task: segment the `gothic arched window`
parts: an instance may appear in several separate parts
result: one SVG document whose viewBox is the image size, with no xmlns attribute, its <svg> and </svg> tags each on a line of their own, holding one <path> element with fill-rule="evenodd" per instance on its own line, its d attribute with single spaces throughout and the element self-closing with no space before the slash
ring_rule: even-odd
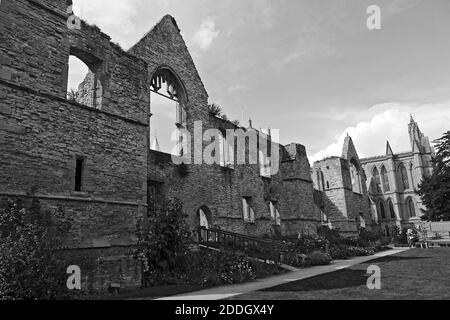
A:
<svg viewBox="0 0 450 320">
<path fill-rule="evenodd" d="M 354 160 L 356 159 L 352 159 L 350 163 L 350 170 L 352 186 L 352 190 L 356 193 L 362 193 L 362 188 L 360 170 L 357 168 L 359 168 L 358 163 Z"/>
<path fill-rule="evenodd" d="M 381 179 L 383 187 L 384 192 L 386 192 L 390 191 L 390 187 L 388 174 L 386 169 L 384 165 L 381 169 Z"/>
<path fill-rule="evenodd" d="M 400 170 L 400 176 L 403 189 L 404 190 L 410 189 L 409 188 L 409 183 L 407 171 L 406 167 L 405 167 L 402 163 L 399 168 Z"/>
<path fill-rule="evenodd" d="M 378 214 L 381 219 L 386 219 L 386 214 L 384 204 L 381 200 L 378 205 L 378 210 L 379 210 Z"/>
<path fill-rule="evenodd" d="M 416 217 L 416 213 L 414 201 L 412 198 L 408 198 L 407 201 L 407 206 L 409 217 L 414 218 L 412 217 Z"/>
<path fill-rule="evenodd" d="M 381 184 L 380 175 L 378 170 L 375 166 L 373 170 L 373 174 L 376 190 L 377 193 L 382 193 L 381 186 Z"/>
<path fill-rule="evenodd" d="M 391 219 L 396 219 L 396 215 L 394 207 L 392 200 L 389 199 L 388 204 L 390 216 Z"/>
<path fill-rule="evenodd" d="M 150 97 L 151 117 L 150 124 L 151 130 L 150 135 L 151 149 L 157 151 L 178 156 L 183 156 L 189 153 L 189 145 L 187 137 L 182 133 L 181 129 L 187 129 L 187 112 L 186 108 L 187 98 L 186 91 L 179 77 L 168 67 L 160 67 L 153 73 L 150 83 Z M 176 141 L 172 140 L 176 137 Z"/>
</svg>

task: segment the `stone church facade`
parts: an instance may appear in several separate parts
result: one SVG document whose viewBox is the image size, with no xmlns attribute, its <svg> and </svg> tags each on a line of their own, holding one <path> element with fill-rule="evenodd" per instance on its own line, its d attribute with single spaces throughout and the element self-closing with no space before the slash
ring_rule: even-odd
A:
<svg viewBox="0 0 450 320">
<path fill-rule="evenodd" d="M 411 115 L 410 123 L 408 125 L 408 130 L 411 150 L 406 152 L 394 153 L 388 141 L 385 155 L 378 156 L 361 159 L 362 166 L 368 177 L 367 184 L 371 200 L 372 213 L 375 221 L 380 227 L 384 234 L 388 236 L 392 234 L 392 230 L 394 226 L 401 228 L 416 225 L 420 222 L 420 218 L 422 214 L 421 209 L 424 209 L 421 199 L 417 192 L 418 187 L 421 182 L 423 177 L 430 176 L 432 172 L 432 159 L 434 155 L 434 150 L 430 144 L 429 139 L 421 131 L 418 124 Z"/>
</svg>

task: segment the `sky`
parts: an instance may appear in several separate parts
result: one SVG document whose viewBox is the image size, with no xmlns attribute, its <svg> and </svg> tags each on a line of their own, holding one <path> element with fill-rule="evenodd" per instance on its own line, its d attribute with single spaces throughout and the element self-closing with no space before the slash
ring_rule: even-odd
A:
<svg viewBox="0 0 450 320">
<path fill-rule="evenodd" d="M 99 27 L 125 49 L 130 48 L 166 14 L 174 16 L 193 58 L 209 96 L 209 102 L 219 104 L 231 120 L 238 119 L 245 127 L 251 117 L 254 127 L 280 129 L 280 143 L 287 144 L 293 142 L 305 144 L 311 163 L 324 157 L 341 155 L 344 136 L 351 134 L 360 157 L 384 154 L 387 139 L 396 153 L 409 150 L 407 126 L 411 113 L 425 134 L 433 141 L 450 129 L 450 0 L 179 0 L 74 0 L 74 12 L 86 21 Z M 381 8 L 381 30 L 368 30 L 366 22 L 370 15 L 366 11 L 371 4 Z M 74 63 L 74 79 L 81 79 L 86 70 Z M 70 79 L 72 87 L 76 81 Z"/>
</svg>

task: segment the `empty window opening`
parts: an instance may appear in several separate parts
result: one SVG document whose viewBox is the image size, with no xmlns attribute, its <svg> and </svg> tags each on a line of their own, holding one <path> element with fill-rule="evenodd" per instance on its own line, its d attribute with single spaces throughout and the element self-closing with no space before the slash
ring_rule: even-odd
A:
<svg viewBox="0 0 450 320">
<path fill-rule="evenodd" d="M 390 191 L 390 187 L 388 174 L 386 168 L 383 166 L 381 169 L 381 178 L 384 192 L 388 192 Z"/>
<path fill-rule="evenodd" d="M 407 203 L 408 214 L 410 218 L 412 218 L 416 217 L 416 213 L 415 204 L 412 198 L 408 198 Z"/>
<path fill-rule="evenodd" d="M 258 153 L 259 157 L 259 164 L 260 176 L 267 178 L 271 178 L 271 165 L 270 158 L 261 150 L 260 149 Z"/>
<path fill-rule="evenodd" d="M 183 155 L 186 145 L 181 146 L 182 137 L 176 129 L 186 129 L 187 123 L 186 112 L 184 106 L 184 95 L 181 86 L 175 76 L 168 69 L 161 69 L 156 72 L 151 81 L 150 94 L 151 112 L 152 114 L 150 126 L 150 133 L 151 149 L 157 151 L 178 156 Z"/>
<path fill-rule="evenodd" d="M 385 218 L 386 220 L 386 215 L 384 203 L 381 201 L 380 201 L 378 206 L 379 212 L 379 217 L 384 220 Z"/>
<path fill-rule="evenodd" d="M 363 213 L 359 213 L 359 217 L 360 227 L 362 228 L 366 228 L 366 224 Z"/>
<path fill-rule="evenodd" d="M 234 153 L 235 145 L 231 142 L 234 142 L 226 139 L 226 132 L 221 132 L 221 134 L 219 137 L 219 149 L 220 166 L 227 168 L 234 168 Z"/>
<path fill-rule="evenodd" d="M 273 224 L 278 226 L 281 225 L 281 221 L 280 214 L 277 208 L 277 203 L 273 201 L 270 201 L 269 203 L 270 213 Z"/>
<path fill-rule="evenodd" d="M 375 185 L 375 189 L 377 193 L 382 193 L 381 184 L 381 180 L 379 172 L 377 168 L 375 167 L 374 166 L 373 173 L 374 181 Z"/>
<path fill-rule="evenodd" d="M 350 163 L 350 170 L 352 186 L 352 190 L 356 193 L 362 194 L 362 187 L 361 176 L 358 163 L 357 163 L 355 159 L 352 159 Z"/>
<path fill-rule="evenodd" d="M 101 83 L 98 70 L 101 63 L 98 59 L 93 58 L 73 50 L 77 55 L 69 55 L 67 86 L 67 100 L 75 102 L 97 109 L 101 109 L 102 105 L 103 89 L 102 83 Z M 81 55 L 82 57 L 87 59 L 80 60 Z"/>
<path fill-rule="evenodd" d="M 242 198 L 243 212 L 243 217 L 245 222 L 253 223 L 255 220 L 254 212 L 251 206 L 251 198 L 249 197 L 244 197 Z"/>
<path fill-rule="evenodd" d="M 390 218 L 392 219 L 396 219 L 396 215 L 393 203 L 390 199 L 388 202 L 389 210 L 390 214 Z"/>
<path fill-rule="evenodd" d="M 75 176 L 75 191 L 80 192 L 82 191 L 83 175 L 84 165 L 85 159 L 82 157 L 77 157 L 76 161 Z"/>
<path fill-rule="evenodd" d="M 406 167 L 402 164 L 401 163 L 399 170 L 400 168 L 400 176 L 403 189 L 404 190 L 406 190 L 410 188 L 408 177 L 408 175 Z"/>
</svg>

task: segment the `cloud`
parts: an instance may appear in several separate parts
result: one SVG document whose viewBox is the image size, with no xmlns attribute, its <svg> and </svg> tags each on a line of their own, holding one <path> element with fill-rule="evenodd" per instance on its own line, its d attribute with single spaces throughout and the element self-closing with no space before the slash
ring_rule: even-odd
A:
<svg viewBox="0 0 450 320">
<path fill-rule="evenodd" d="M 136 25 L 133 21 L 133 17 L 138 14 L 137 10 L 138 0 L 129 0 L 125 1 L 121 0 L 111 0 L 107 1 L 99 0 L 74 0 L 74 12 L 82 19 L 88 22 L 88 23 L 97 25 L 105 33 L 112 36 L 114 42 L 118 42 L 122 45 L 127 48 L 133 44 L 137 40 L 136 35 Z"/>
<path fill-rule="evenodd" d="M 395 1 L 388 3 L 390 4 L 386 7 L 388 8 L 388 13 L 395 14 L 397 14 L 410 9 L 414 7 L 419 5 L 422 1 L 423 0 L 393 0 Z"/>
<path fill-rule="evenodd" d="M 355 125 L 347 128 L 337 135 L 334 142 L 310 157 L 311 163 L 330 156 L 341 156 L 344 139 L 348 133 L 352 138 L 360 158 L 371 156 L 384 154 L 387 139 L 395 153 L 411 150 L 410 146 L 407 126 L 410 120 L 410 114 L 412 113 L 422 131 L 427 136 L 432 140 L 439 138 L 445 131 L 449 130 L 450 116 L 450 100 L 444 102 L 419 104 L 397 103 L 388 103 L 376 105 L 367 111 L 367 121 L 361 121 Z"/>
<path fill-rule="evenodd" d="M 272 66 L 276 68 L 282 67 L 296 62 L 309 63 L 313 61 L 321 59 L 336 58 L 342 57 L 334 46 L 323 43 L 315 42 L 307 40 L 299 40 L 299 44 L 291 51 L 285 55 L 281 57 L 272 62 Z"/>
<path fill-rule="evenodd" d="M 68 86 L 68 92 L 72 89 L 76 91 L 78 88 L 79 84 L 83 81 L 87 74 L 89 70 L 87 66 L 80 60 L 74 56 L 70 56 L 69 59 L 69 65 Z"/>
<path fill-rule="evenodd" d="M 206 49 L 210 47 L 214 39 L 218 36 L 220 32 L 216 30 L 215 21 L 211 18 L 207 18 L 202 21 L 202 22 L 199 28 L 193 37 L 193 42 L 198 45 L 201 49 Z"/>
</svg>

